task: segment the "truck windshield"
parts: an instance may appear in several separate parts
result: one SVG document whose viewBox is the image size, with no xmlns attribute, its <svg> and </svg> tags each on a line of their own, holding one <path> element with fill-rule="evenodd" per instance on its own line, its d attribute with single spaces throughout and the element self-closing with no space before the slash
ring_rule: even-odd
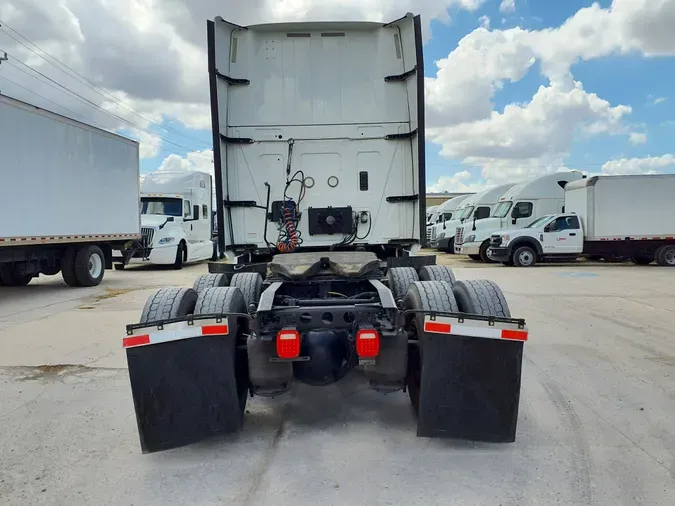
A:
<svg viewBox="0 0 675 506">
<path fill-rule="evenodd" d="M 460 219 L 464 220 L 469 218 L 471 215 L 474 209 L 474 206 L 470 206 L 465 208 L 460 216 Z"/>
<path fill-rule="evenodd" d="M 536 220 L 530 224 L 525 227 L 526 228 L 536 228 L 546 224 L 547 222 L 551 220 L 552 216 L 553 215 L 548 215 L 543 217 Z"/>
<path fill-rule="evenodd" d="M 177 198 L 162 198 L 155 197 L 151 198 L 141 198 L 141 214 L 158 215 L 163 215 L 181 217 L 182 215 L 182 200 Z"/>
<path fill-rule="evenodd" d="M 493 214 L 493 217 L 502 218 L 506 217 L 510 210 L 512 206 L 512 201 L 506 201 L 498 204 Z"/>
</svg>

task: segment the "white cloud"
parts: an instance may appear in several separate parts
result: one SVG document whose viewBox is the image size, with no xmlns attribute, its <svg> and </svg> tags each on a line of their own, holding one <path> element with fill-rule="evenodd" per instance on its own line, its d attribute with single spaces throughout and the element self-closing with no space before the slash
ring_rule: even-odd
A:
<svg viewBox="0 0 675 506">
<path fill-rule="evenodd" d="M 571 86 L 564 84 L 552 84 L 547 87 L 541 86 L 530 102 L 526 104 L 509 104 L 502 113 L 493 111 L 489 118 L 444 128 L 430 128 L 429 139 L 442 146 L 441 155 L 454 159 L 459 159 L 468 164 L 482 166 L 484 179 L 492 184 L 516 178 L 557 169 L 574 139 L 586 127 L 599 131 L 613 132 L 620 130 L 622 118 L 631 112 L 630 107 L 622 105 L 615 106 L 591 93 L 587 93 L 578 81 Z"/>
<path fill-rule="evenodd" d="M 657 97 L 653 99 L 652 103 L 653 105 L 657 105 L 662 103 L 666 101 L 668 99 L 665 97 Z"/>
<path fill-rule="evenodd" d="M 579 10 L 559 27 L 540 30 L 510 29 L 488 31 L 481 27 L 466 35 L 446 58 L 437 61 L 438 71 L 435 77 L 426 79 L 429 139 L 441 145 L 442 155 L 482 169 L 482 178 L 490 183 L 499 183 L 555 170 L 561 167 L 573 143 L 581 136 L 624 135 L 633 143 L 645 142 L 646 135 L 630 131 L 624 121 L 632 110 L 628 105 L 612 104 L 593 93 L 588 93 L 572 74 L 573 65 L 580 60 L 588 61 L 612 54 L 675 55 L 675 38 L 668 36 L 668 27 L 675 23 L 675 0 L 615 0 L 610 8 L 604 9 L 597 4 Z M 507 83 L 520 81 L 538 63 L 549 84 L 539 88 L 529 102 L 507 105 L 502 113 L 494 110 L 494 97 Z M 650 22 L 655 28 L 652 33 L 648 28 Z"/>
<path fill-rule="evenodd" d="M 647 141 L 647 136 L 645 133 L 635 132 L 631 132 L 629 135 L 629 141 L 634 145 L 645 144 Z"/>
<path fill-rule="evenodd" d="M 634 158 L 623 158 L 616 160 L 611 160 L 602 165 L 602 173 L 611 175 L 638 174 L 652 174 L 660 172 L 659 169 L 675 167 L 675 155 L 671 154 L 666 154 L 656 157 Z"/>
<path fill-rule="evenodd" d="M 479 18 L 480 26 L 485 29 L 488 30 L 490 29 L 490 19 L 488 16 L 484 15 Z"/>
<path fill-rule="evenodd" d="M 499 7 L 499 11 L 502 13 L 511 13 L 515 12 L 516 8 L 515 4 L 515 0 L 502 0 Z"/>
<path fill-rule="evenodd" d="M 436 183 L 427 188 L 427 192 L 432 193 L 457 192 L 474 192 L 481 191 L 485 185 L 479 182 L 470 182 L 473 177 L 471 173 L 465 170 L 463 170 L 449 176 L 441 176 Z"/>
<path fill-rule="evenodd" d="M 184 157 L 176 154 L 172 154 L 165 158 L 158 170 L 170 172 L 195 171 L 206 172 L 214 176 L 213 151 L 208 148 L 202 151 L 189 153 Z"/>
</svg>

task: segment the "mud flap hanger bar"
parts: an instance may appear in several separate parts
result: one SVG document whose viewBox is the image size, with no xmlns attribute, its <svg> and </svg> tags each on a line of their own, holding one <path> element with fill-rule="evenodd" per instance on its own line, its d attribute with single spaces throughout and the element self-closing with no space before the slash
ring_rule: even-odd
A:
<svg viewBox="0 0 675 506">
<path fill-rule="evenodd" d="M 466 320 L 488 322 L 489 326 L 494 326 L 495 323 L 503 323 L 513 325 L 517 325 L 519 329 L 524 329 L 526 324 L 525 320 L 505 317 L 489 316 L 473 314 L 448 312 L 428 310 L 415 310 L 411 309 L 400 312 L 399 317 L 404 317 L 409 314 L 422 314 L 426 316 L 430 316 L 433 319 L 437 317 L 456 318 L 461 324 Z M 405 321 L 402 322 L 404 325 Z"/>
<path fill-rule="evenodd" d="M 159 330 L 163 330 L 163 326 L 174 323 L 187 323 L 188 326 L 192 326 L 196 322 L 204 320 L 216 320 L 217 323 L 221 323 L 224 320 L 231 317 L 245 318 L 253 322 L 253 318 L 251 315 L 243 313 L 214 313 L 212 314 L 188 315 L 188 316 L 152 321 L 144 323 L 132 324 L 126 325 L 126 329 L 127 335 L 132 335 L 136 330 L 149 328 L 150 327 L 155 327 Z"/>
</svg>

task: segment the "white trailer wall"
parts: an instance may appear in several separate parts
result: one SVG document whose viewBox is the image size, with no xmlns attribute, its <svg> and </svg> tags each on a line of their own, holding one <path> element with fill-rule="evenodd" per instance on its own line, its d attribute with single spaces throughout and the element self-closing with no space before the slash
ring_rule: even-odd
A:
<svg viewBox="0 0 675 506">
<path fill-rule="evenodd" d="M 675 174 L 659 175 L 604 176 L 589 178 L 584 187 L 577 185 L 566 191 L 566 212 L 575 212 L 581 216 L 586 231 L 586 240 L 592 240 L 675 236 Z"/>
<path fill-rule="evenodd" d="M 95 235 L 138 235 L 140 231 L 139 188 L 139 156 L 136 142 L 0 95 L 0 216 L 0 238 L 17 238 Z"/>
</svg>

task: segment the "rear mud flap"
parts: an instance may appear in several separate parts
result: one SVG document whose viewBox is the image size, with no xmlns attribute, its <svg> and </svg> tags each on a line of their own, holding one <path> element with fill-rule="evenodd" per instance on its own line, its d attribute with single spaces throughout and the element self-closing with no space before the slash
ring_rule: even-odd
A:
<svg viewBox="0 0 675 506">
<path fill-rule="evenodd" d="M 234 347 L 227 337 L 220 336 L 210 336 L 126 349 L 127 361 L 142 453 L 150 453 L 184 446 L 218 434 L 235 432 L 241 428 L 242 418 L 233 364 Z"/>
<path fill-rule="evenodd" d="M 422 339 L 422 363 L 417 433 L 421 437 L 453 438 L 489 442 L 515 442 L 520 392 L 523 342 L 434 334 L 425 334 Z"/>
</svg>

